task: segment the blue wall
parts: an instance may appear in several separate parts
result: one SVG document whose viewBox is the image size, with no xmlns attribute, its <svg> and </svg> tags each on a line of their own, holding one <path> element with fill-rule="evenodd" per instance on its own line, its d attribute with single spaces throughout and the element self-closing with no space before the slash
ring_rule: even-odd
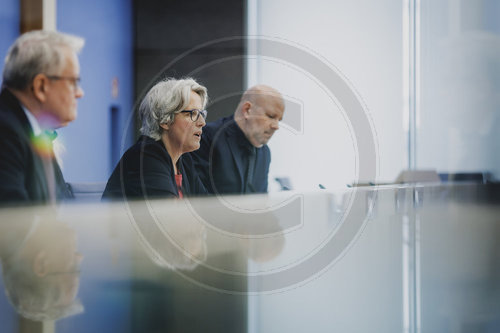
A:
<svg viewBox="0 0 500 333">
<path fill-rule="evenodd" d="M 19 34 L 20 19 L 19 18 L 20 7 L 19 0 L 0 0 L 0 68 L 0 74 L 3 70 L 4 59 L 10 45 L 12 44 Z"/>
<path fill-rule="evenodd" d="M 86 39 L 86 45 L 80 57 L 82 85 L 86 95 L 79 101 L 79 114 L 77 120 L 64 129 L 59 130 L 59 140 L 64 144 L 66 151 L 63 155 L 64 164 L 63 169 L 66 180 L 71 182 L 94 181 L 106 181 L 114 166 L 111 162 L 110 111 L 112 106 L 119 108 L 118 124 L 115 128 L 122 132 L 133 105 L 133 31 L 132 0 L 59 0 L 57 4 L 57 30 L 80 35 Z M 19 0 L 0 0 L 0 73 L 3 69 L 3 60 L 9 47 L 19 35 L 20 15 Z M 0 280 L 0 331 L 14 331 L 17 326 L 17 315 L 5 298 L 2 282 Z M 119 95 L 114 99 L 111 94 L 112 79 L 116 77 L 119 82 Z M 132 134 L 129 130 L 123 148 L 127 148 L 132 143 Z M 128 311 L 127 302 L 124 307 L 112 311 Z M 123 133 L 118 133 L 120 148 Z M 86 305 L 87 300 L 80 296 Z"/>
<path fill-rule="evenodd" d="M 66 0 L 57 2 L 57 27 L 59 31 L 80 35 L 86 39 L 86 44 L 80 56 L 82 85 L 86 95 L 79 101 L 79 112 L 77 120 L 65 128 L 59 130 L 59 139 L 66 151 L 62 154 L 64 175 L 67 182 L 106 181 L 116 161 L 112 161 L 111 132 L 111 106 L 119 110 L 113 128 L 117 129 L 114 141 L 119 141 L 119 147 L 114 145 L 115 151 L 126 149 L 132 142 L 132 133 L 133 126 L 129 126 L 125 139 L 123 138 L 125 123 L 129 118 L 133 105 L 133 29 L 132 0 Z M 0 54 L 1 60 L 0 71 L 3 67 L 3 60 L 9 47 L 19 34 L 19 0 L 0 0 Z M 115 99 L 111 93 L 113 78 L 118 78 L 119 94 Z"/>
<path fill-rule="evenodd" d="M 5 56 L 11 44 L 12 44 L 19 34 L 19 24 L 20 26 L 19 13 L 20 9 L 18 0 L 0 0 L 0 73 L 3 73 L 3 65 Z M 17 330 L 17 315 L 7 300 L 5 294 L 2 279 L 0 279 L 0 330 L 8 332 Z"/>
<path fill-rule="evenodd" d="M 131 0 L 65 0 L 57 2 L 57 27 L 59 31 L 75 34 L 86 38 L 86 44 L 80 56 L 82 86 L 86 95 L 79 101 L 78 119 L 59 131 L 59 137 L 66 150 L 63 154 L 63 170 L 66 181 L 71 182 L 106 181 L 115 165 L 111 160 L 111 106 L 119 108 L 118 125 L 114 124 L 118 131 L 117 136 L 120 147 L 114 147 L 119 149 L 126 148 L 131 144 L 132 136 L 129 132 L 122 146 L 124 123 L 128 119 L 133 106 L 133 21 Z M 112 82 L 114 77 L 118 78 L 119 93 L 117 98 L 112 97 Z"/>
</svg>

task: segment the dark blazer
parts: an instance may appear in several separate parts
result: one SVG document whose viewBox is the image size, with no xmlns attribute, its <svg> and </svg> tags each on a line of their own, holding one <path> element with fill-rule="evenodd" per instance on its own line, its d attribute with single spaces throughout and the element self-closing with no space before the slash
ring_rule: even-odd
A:
<svg viewBox="0 0 500 333">
<path fill-rule="evenodd" d="M 4 88 L 0 94 L 0 204 L 19 203 L 23 204 L 42 203 L 49 201 L 49 193 L 45 171 L 41 156 L 35 150 L 32 139 L 34 135 L 30 124 L 19 101 L 9 90 Z M 72 196 L 67 188 L 61 171 L 55 159 L 50 157 L 46 159 L 47 170 L 54 172 L 56 199 L 62 199 Z M 53 153 L 50 146 L 49 154 Z"/>
<path fill-rule="evenodd" d="M 250 192 L 259 193 L 267 192 L 269 167 L 271 159 L 270 151 L 267 145 L 261 147 L 256 149 L 256 154 L 255 167 L 251 184 L 251 188 L 246 190 L 246 174 L 248 166 L 249 149 L 254 149 L 234 120 L 234 116 L 229 116 L 207 124 L 203 129 L 200 149 L 191 153 L 197 170 L 204 185 L 210 193 L 221 194 L 229 194 Z"/>
<path fill-rule="evenodd" d="M 102 197 L 104 199 L 124 199 L 124 194 L 129 198 L 172 197 L 179 197 L 171 158 L 162 142 L 158 141 L 146 136 L 141 136 L 136 143 L 125 152 L 109 179 Z M 182 191 L 184 196 L 206 194 L 206 190 L 195 171 L 191 157 L 185 153 L 179 160 L 179 168 L 182 175 Z"/>
</svg>

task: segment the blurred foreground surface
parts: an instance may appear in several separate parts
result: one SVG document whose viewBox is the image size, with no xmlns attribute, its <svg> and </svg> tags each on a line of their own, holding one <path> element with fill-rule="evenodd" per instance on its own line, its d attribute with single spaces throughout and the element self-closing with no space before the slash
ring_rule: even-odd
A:
<svg viewBox="0 0 500 333">
<path fill-rule="evenodd" d="M 2 272 L 0 300 L 0 332 L 15 332 L 319 332 L 500 332 L 500 188 L 496 185 L 458 184 L 394 186 L 358 188 L 335 192 L 291 193 L 251 196 L 65 205 L 53 209 L 46 207 L 0 209 L 0 255 L 2 259 Z"/>
</svg>

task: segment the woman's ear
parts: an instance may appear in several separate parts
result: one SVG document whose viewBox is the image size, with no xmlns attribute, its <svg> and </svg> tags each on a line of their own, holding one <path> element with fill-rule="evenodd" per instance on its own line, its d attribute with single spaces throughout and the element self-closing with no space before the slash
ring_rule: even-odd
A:
<svg viewBox="0 0 500 333">
<path fill-rule="evenodd" d="M 169 130 L 169 125 L 165 123 L 161 123 L 163 124 L 160 124 L 160 127 L 167 131 Z"/>
</svg>

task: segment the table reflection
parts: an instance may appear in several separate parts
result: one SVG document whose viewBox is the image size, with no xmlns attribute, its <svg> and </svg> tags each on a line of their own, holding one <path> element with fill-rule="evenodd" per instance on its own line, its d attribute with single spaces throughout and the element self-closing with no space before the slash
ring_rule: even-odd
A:
<svg viewBox="0 0 500 333">
<path fill-rule="evenodd" d="M 500 285 L 499 281 L 500 187 L 469 184 L 456 185 L 372 187 L 333 192 L 295 193 L 215 198 L 193 198 L 189 200 L 157 200 L 99 204 L 72 204 L 60 206 L 55 210 L 45 207 L 21 208 L 0 210 L 0 254 L 3 277 L 0 283 L 7 291 L 0 294 L 0 332 L 208 332 L 333 331 L 378 332 L 425 331 L 497 332 L 499 327 Z M 26 322 L 44 325 L 29 327 Z M 291 210 L 282 209 L 289 203 Z"/>
<path fill-rule="evenodd" d="M 25 318 L 36 321 L 52 321 L 83 312 L 83 307 L 77 297 L 80 281 L 80 265 L 83 257 L 77 250 L 77 239 L 75 231 L 66 224 L 56 219 L 50 219 L 45 216 L 33 215 L 31 216 L 24 216 L 23 220 L 3 221 L 0 225 L 0 254 L 2 265 L 3 282 L 8 299 L 18 314 Z"/>
</svg>

